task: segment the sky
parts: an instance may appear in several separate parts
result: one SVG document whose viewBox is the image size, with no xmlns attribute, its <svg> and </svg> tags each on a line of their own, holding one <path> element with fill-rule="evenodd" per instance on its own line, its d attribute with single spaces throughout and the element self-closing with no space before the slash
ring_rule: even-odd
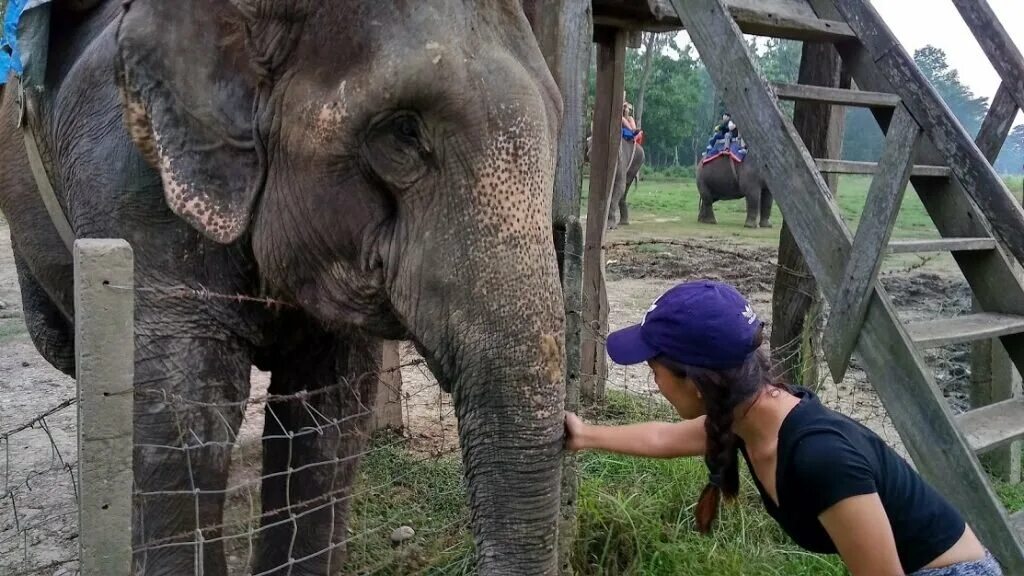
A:
<svg viewBox="0 0 1024 576">
<path fill-rule="evenodd" d="M 930 44 L 946 51 L 949 64 L 958 70 L 962 81 L 973 90 L 976 96 L 993 97 L 1000 83 L 1000 79 L 957 10 L 951 0 L 870 0 L 873 5 L 902 44 L 908 53 Z M 987 0 L 1020 50 L 1024 51 L 1024 0 Z M 1018 118 L 1018 122 L 1024 123 L 1024 112 Z"/>
</svg>

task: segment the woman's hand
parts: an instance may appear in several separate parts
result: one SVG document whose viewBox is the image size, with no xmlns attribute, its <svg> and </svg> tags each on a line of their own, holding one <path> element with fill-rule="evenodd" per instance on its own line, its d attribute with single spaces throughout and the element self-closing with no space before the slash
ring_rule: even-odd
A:
<svg viewBox="0 0 1024 576">
<path fill-rule="evenodd" d="M 565 415 L 566 449 L 573 451 L 578 451 L 586 448 L 585 441 L 585 431 L 587 426 L 576 414 L 567 411 Z"/>
</svg>

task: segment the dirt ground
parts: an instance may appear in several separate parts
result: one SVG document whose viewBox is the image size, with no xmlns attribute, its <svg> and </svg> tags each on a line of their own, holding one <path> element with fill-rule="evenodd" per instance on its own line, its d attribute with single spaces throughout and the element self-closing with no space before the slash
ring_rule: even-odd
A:
<svg viewBox="0 0 1024 576">
<path fill-rule="evenodd" d="M 68 403 L 75 395 L 75 383 L 49 366 L 36 352 L 25 331 L 8 232 L 0 220 L 0 574 L 73 574 L 76 568 L 77 522 L 75 511 L 76 408 L 70 404 L 39 420 L 39 416 Z M 758 315 L 770 319 L 771 292 L 775 271 L 775 249 L 722 241 L 692 240 L 681 246 L 650 245 L 613 249 L 608 254 L 610 322 L 612 330 L 637 321 L 653 300 L 678 281 L 702 277 L 731 281 L 749 297 Z M 403 368 L 404 437 L 410 448 L 427 456 L 448 453 L 457 447 L 455 420 L 449 396 L 440 391 L 424 365 Z M 969 293 L 962 279 L 940 264 L 913 270 L 888 270 L 882 280 L 906 320 L 954 315 L 969 308 Z M 263 406 L 269 375 L 253 370 L 251 402 L 237 443 L 230 485 L 228 521 L 245 521 L 258 515 L 258 486 Z M 878 431 L 888 441 L 899 448 L 899 439 L 856 361 L 845 380 L 837 385 L 828 380 L 822 383 L 821 396 L 830 404 Z M 944 349 L 927 357 L 937 370 L 937 381 L 957 411 L 964 409 L 968 374 L 966 347 Z M 646 368 L 611 367 L 607 386 L 645 395 L 655 401 L 653 383 Z M 252 539 L 243 538 L 229 543 L 229 561 L 237 574 L 245 567 Z M 409 345 L 403 346 L 403 364 L 416 359 L 415 353 Z"/>
</svg>

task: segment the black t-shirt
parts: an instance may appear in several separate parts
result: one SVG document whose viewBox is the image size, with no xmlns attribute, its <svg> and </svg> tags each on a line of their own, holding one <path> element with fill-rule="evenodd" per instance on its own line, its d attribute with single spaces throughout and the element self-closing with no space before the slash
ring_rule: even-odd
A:
<svg viewBox="0 0 1024 576">
<path fill-rule="evenodd" d="M 837 553 L 836 547 L 817 517 L 822 512 L 845 498 L 878 492 L 891 525 L 903 570 L 908 573 L 919 570 L 954 545 L 965 531 L 965 522 L 959 513 L 909 466 L 907 462 L 870 430 L 857 422 L 824 406 L 810 390 L 798 387 L 793 391 L 801 401 L 786 417 L 779 431 L 776 479 L 776 490 L 780 505 L 776 506 L 754 473 L 754 481 L 768 512 L 797 544 L 810 551 L 820 553 Z M 749 467 L 749 458 L 741 442 L 740 449 Z"/>
</svg>

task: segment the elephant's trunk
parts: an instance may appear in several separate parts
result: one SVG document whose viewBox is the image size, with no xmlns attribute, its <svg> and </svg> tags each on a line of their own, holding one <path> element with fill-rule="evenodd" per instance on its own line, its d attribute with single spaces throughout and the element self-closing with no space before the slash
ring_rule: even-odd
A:
<svg viewBox="0 0 1024 576">
<path fill-rule="evenodd" d="M 531 345 L 513 344 L 501 352 L 482 350 L 482 357 L 492 356 L 466 374 L 475 382 L 460 382 L 453 391 L 459 422 L 459 431 L 470 501 L 472 523 L 477 549 L 478 573 L 484 575 L 553 575 L 557 573 L 556 526 L 559 507 L 560 459 L 563 436 L 562 387 L 556 383 L 561 379 L 562 346 L 559 335 L 546 335 Z"/>
</svg>

